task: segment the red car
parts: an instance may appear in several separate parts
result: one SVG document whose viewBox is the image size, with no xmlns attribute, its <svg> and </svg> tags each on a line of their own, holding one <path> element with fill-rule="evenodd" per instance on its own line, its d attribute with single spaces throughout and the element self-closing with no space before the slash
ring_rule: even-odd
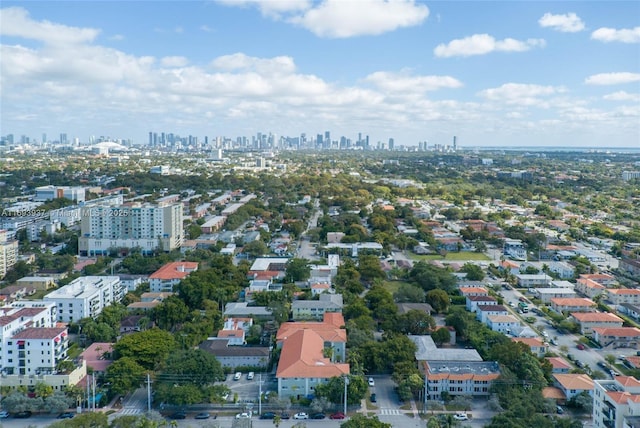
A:
<svg viewBox="0 0 640 428">
<path fill-rule="evenodd" d="M 336 420 L 340 420 L 345 419 L 345 414 L 341 412 L 337 412 L 335 413 L 330 415 L 330 419 Z"/>
<path fill-rule="evenodd" d="M 586 347 L 582 344 L 578 344 L 577 347 L 577 349 L 582 350 L 586 349 L 584 348 Z"/>
</svg>

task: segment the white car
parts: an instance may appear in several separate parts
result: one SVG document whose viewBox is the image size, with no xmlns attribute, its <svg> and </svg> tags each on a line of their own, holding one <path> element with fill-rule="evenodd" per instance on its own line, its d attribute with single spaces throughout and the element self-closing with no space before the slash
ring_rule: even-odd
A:
<svg viewBox="0 0 640 428">
<path fill-rule="evenodd" d="M 303 412 L 299 412 L 301 413 L 296 413 L 293 418 L 294 419 L 300 420 L 307 419 L 309 418 L 308 414 L 307 414 Z"/>
<path fill-rule="evenodd" d="M 240 414 L 236 414 L 235 418 L 238 419 L 248 419 L 252 416 L 248 413 L 238 413 Z"/>
<path fill-rule="evenodd" d="M 464 421 L 468 420 L 468 417 L 466 413 L 457 413 L 452 417 L 457 421 Z"/>
<path fill-rule="evenodd" d="M 8 418 L 9 416 L 9 412 L 5 411 L 0 411 L 0 418 L 5 419 L 3 418 Z"/>
<path fill-rule="evenodd" d="M 370 377 L 368 379 L 368 385 L 371 387 L 375 386 L 374 378 Z"/>
</svg>

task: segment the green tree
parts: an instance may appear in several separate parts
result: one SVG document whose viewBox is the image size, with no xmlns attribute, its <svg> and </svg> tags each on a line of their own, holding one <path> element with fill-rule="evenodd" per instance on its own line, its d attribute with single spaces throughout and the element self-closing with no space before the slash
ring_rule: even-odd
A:
<svg viewBox="0 0 640 428">
<path fill-rule="evenodd" d="M 421 303 L 425 301 L 425 293 L 423 289 L 412 284 L 402 283 L 398 288 L 398 289 L 393 296 L 395 301 L 399 303 Z"/>
<path fill-rule="evenodd" d="M 397 328 L 398 331 L 405 334 L 420 335 L 426 334 L 435 327 L 436 323 L 433 317 L 421 310 L 412 309 L 403 314 L 399 315 L 396 322 Z"/>
<path fill-rule="evenodd" d="M 328 382 L 316 386 L 315 392 L 316 396 L 325 398 L 330 402 L 336 404 L 343 403 L 344 397 L 344 377 L 332 377 Z M 364 376 L 356 375 L 348 375 L 347 396 L 347 404 L 350 405 L 358 404 L 366 395 L 368 391 L 368 386 Z"/>
<path fill-rule="evenodd" d="M 309 265 L 308 259 L 294 258 L 289 260 L 286 267 L 285 280 L 288 282 L 306 281 L 310 276 L 311 269 Z"/>
<path fill-rule="evenodd" d="M 471 263 L 465 263 L 459 271 L 466 273 L 466 278 L 471 281 L 479 281 L 484 280 L 485 274 L 481 267 L 475 264 Z"/>
<path fill-rule="evenodd" d="M 443 290 L 439 289 L 434 289 L 427 292 L 425 296 L 425 301 L 430 304 L 437 313 L 441 313 L 446 312 L 448 307 L 450 303 L 450 298 L 447 292 Z"/>
<path fill-rule="evenodd" d="M 374 255 L 361 255 L 358 259 L 358 271 L 363 281 L 371 283 L 375 279 L 383 279 L 387 276 L 382 269 L 380 261 L 378 257 Z"/>
<path fill-rule="evenodd" d="M 221 381 L 225 379 L 225 375 L 222 366 L 216 357 L 200 349 L 190 349 L 175 352 L 169 355 L 165 362 L 161 373 L 157 379 L 162 382 L 167 382 L 173 384 L 177 382 L 186 382 L 200 387 L 217 381 Z"/>
<path fill-rule="evenodd" d="M 392 428 L 392 424 L 383 422 L 378 419 L 376 415 L 371 417 L 360 414 L 355 414 L 357 415 L 352 416 L 348 421 L 341 423 L 340 427 L 343 428 Z"/>
<path fill-rule="evenodd" d="M 115 344 L 114 351 L 118 357 L 130 357 L 146 370 L 154 370 L 157 364 L 165 360 L 166 358 L 177 346 L 175 339 L 169 332 L 161 330 L 157 328 L 152 329 L 127 335 Z"/>
<path fill-rule="evenodd" d="M 253 241 L 249 243 L 245 244 L 242 251 L 250 257 L 255 258 L 260 257 L 264 255 L 269 253 L 269 250 L 264 242 L 260 240 L 256 240 L 258 241 Z"/>
<path fill-rule="evenodd" d="M 142 384 L 146 370 L 131 357 L 122 357 L 110 365 L 107 369 L 105 380 L 111 384 L 111 391 L 116 394 L 125 394 L 137 388 Z"/>
<path fill-rule="evenodd" d="M 450 331 L 446 328 L 442 327 L 437 329 L 431 333 L 431 336 L 434 342 L 438 345 L 440 345 L 444 343 L 448 343 L 451 339 L 451 335 Z"/>
</svg>

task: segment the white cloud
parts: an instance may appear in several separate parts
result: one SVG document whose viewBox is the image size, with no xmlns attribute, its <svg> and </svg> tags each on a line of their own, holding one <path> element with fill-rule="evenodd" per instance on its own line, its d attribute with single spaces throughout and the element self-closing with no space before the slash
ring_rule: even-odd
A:
<svg viewBox="0 0 640 428">
<path fill-rule="evenodd" d="M 623 84 L 635 82 L 640 81 L 640 73 L 622 72 L 614 72 L 610 73 L 603 73 L 590 76 L 585 79 L 585 83 L 591 85 L 610 85 Z"/>
<path fill-rule="evenodd" d="M 278 19 L 282 18 L 282 15 L 288 13 L 305 11 L 311 8 L 312 4 L 311 0 L 217 0 L 217 2 L 228 6 L 245 7 L 255 7 L 259 9 L 263 15 Z"/>
<path fill-rule="evenodd" d="M 303 15 L 291 17 L 289 21 L 305 28 L 320 37 L 337 38 L 344 38 L 367 35 L 378 35 L 401 28 L 413 26 L 421 24 L 429 15 L 429 10 L 425 5 L 416 4 L 414 0 L 366 0 L 356 1 L 334 0 L 326 0 L 318 6 L 307 11 Z"/>
<path fill-rule="evenodd" d="M 365 81 L 372 83 L 378 88 L 386 92 L 401 92 L 414 93 L 432 91 L 442 88 L 458 88 L 463 86 L 460 81 L 450 76 L 413 76 L 406 73 L 376 72 L 366 76 Z"/>
<path fill-rule="evenodd" d="M 263 15 L 278 20 L 282 20 L 306 29 L 320 37 L 333 38 L 345 38 L 369 35 L 378 35 L 401 28 L 415 26 L 420 24 L 429 16 L 429 9 L 424 4 L 416 4 L 416 0 L 323 0 L 319 2 L 308 0 L 218 0 L 219 3 L 230 6 L 251 7 L 257 7 Z"/>
<path fill-rule="evenodd" d="M 527 51 L 535 47 L 544 47 L 546 43 L 543 39 L 529 39 L 524 41 L 508 38 L 501 40 L 496 40 L 494 37 L 487 34 L 477 34 L 461 39 L 457 39 L 453 40 L 447 44 L 440 44 L 434 50 L 435 56 L 445 58 L 450 57 L 461 56 L 465 57 L 477 55 L 484 55 L 495 51 L 504 52 L 520 52 Z"/>
<path fill-rule="evenodd" d="M 46 44 L 72 44 L 90 42 L 94 40 L 100 32 L 96 29 L 71 27 L 46 21 L 35 21 L 31 19 L 27 10 L 17 7 L 0 9 L 0 35 L 19 37 L 41 41 Z"/>
<path fill-rule="evenodd" d="M 168 57 L 162 57 L 161 62 L 162 66 L 169 67 L 183 67 L 187 65 L 188 63 L 188 59 L 184 57 L 180 56 L 170 56 Z"/>
<path fill-rule="evenodd" d="M 574 13 L 562 14 L 556 15 L 549 13 L 545 13 L 539 20 L 538 22 L 541 27 L 547 27 L 562 32 L 579 32 L 585 29 L 585 23 Z"/>
<path fill-rule="evenodd" d="M 610 101 L 631 101 L 640 102 L 640 93 L 629 93 L 625 91 L 619 91 L 603 96 L 603 99 Z"/>
<path fill-rule="evenodd" d="M 640 43 L 640 26 L 630 29 L 621 29 L 619 30 L 611 28 L 603 27 L 596 30 L 591 34 L 591 39 L 598 40 L 604 42 L 611 42 L 634 43 Z"/>
<path fill-rule="evenodd" d="M 478 95 L 490 101 L 495 101 L 512 105 L 534 106 L 543 107 L 548 107 L 548 102 L 545 98 L 566 92 L 566 88 L 554 86 L 546 86 L 531 84 L 507 83 L 497 88 L 486 89 L 478 93 Z"/>
<path fill-rule="evenodd" d="M 287 56 L 280 56 L 266 59 L 262 58 L 251 57 L 241 53 L 234 53 L 236 54 L 227 55 L 216 58 L 211 64 L 214 68 L 226 71 L 258 71 L 271 74 L 289 74 L 295 72 L 296 67 L 292 58 Z"/>
</svg>

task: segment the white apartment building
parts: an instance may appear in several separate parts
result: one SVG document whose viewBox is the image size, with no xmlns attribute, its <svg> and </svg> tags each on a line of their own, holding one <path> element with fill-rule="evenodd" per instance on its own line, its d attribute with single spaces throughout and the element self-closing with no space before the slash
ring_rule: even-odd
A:
<svg viewBox="0 0 640 428">
<path fill-rule="evenodd" d="M 505 255 L 512 258 L 516 260 L 526 260 L 527 258 L 526 250 L 525 245 L 521 240 L 511 239 L 505 239 L 504 244 L 503 251 Z"/>
<path fill-rule="evenodd" d="M 618 376 L 611 380 L 594 380 L 594 393 L 593 412 L 592 419 L 594 428 L 624 428 L 638 426 L 632 421 L 637 421 L 640 414 L 640 381 L 630 376 Z"/>
<path fill-rule="evenodd" d="M 178 248 L 182 245 L 184 237 L 183 226 L 183 207 L 181 203 L 155 205 L 137 203 L 132 205 L 124 205 L 107 207 L 103 206 L 93 207 L 84 211 L 82 215 L 81 226 L 81 234 L 79 238 L 79 255 L 84 256 L 92 256 L 106 254 L 113 250 L 126 254 L 131 248 L 137 248 L 146 254 L 151 253 L 157 250 L 168 251 Z"/>
<path fill-rule="evenodd" d="M 78 278 L 67 285 L 44 296 L 44 300 L 54 302 L 57 306 L 58 321 L 65 322 L 71 322 L 90 317 L 94 318 L 98 316 L 104 308 L 114 302 L 120 302 L 126 293 L 126 287 L 121 284 L 119 277 L 115 276 L 89 276 Z"/>
<path fill-rule="evenodd" d="M 8 234 L 6 230 L 0 230 L 0 279 L 4 277 L 9 270 L 17 263 L 18 257 L 18 248 L 19 244 L 17 240 L 12 240 L 8 239 Z"/>
</svg>

